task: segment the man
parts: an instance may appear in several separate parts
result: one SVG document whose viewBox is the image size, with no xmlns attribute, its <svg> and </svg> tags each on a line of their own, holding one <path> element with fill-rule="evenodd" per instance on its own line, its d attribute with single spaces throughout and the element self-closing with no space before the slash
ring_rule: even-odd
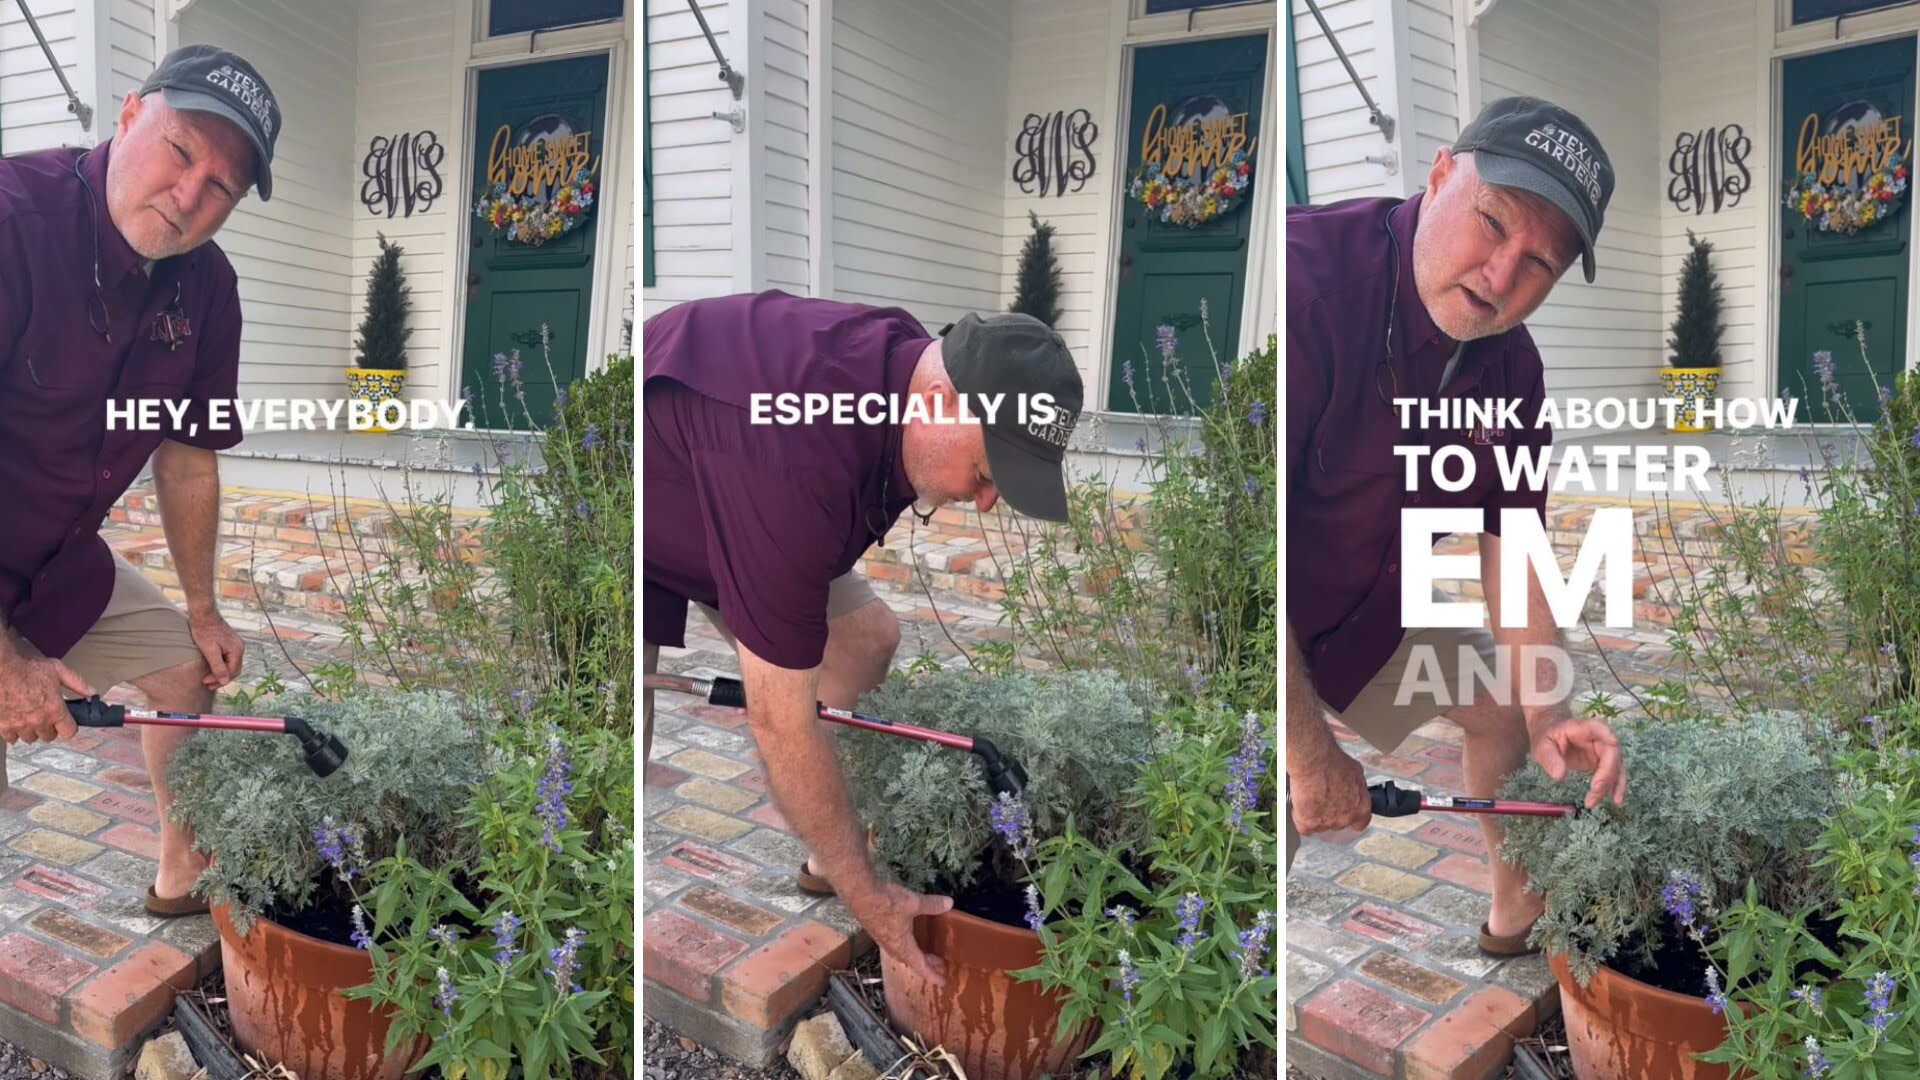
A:
<svg viewBox="0 0 1920 1080">
<path fill-rule="evenodd" d="M 208 712 L 216 689 L 239 675 L 245 646 L 218 612 L 213 579 L 220 491 L 215 452 L 240 442 L 238 431 L 211 429 L 207 402 L 235 397 L 241 321 L 234 270 L 211 238 L 253 184 L 266 201 L 281 112 L 262 77 L 243 59 L 210 45 L 175 50 L 121 107 L 116 136 L 96 148 L 47 150 L 0 161 L 0 408 L 0 651 L 0 735 L 6 743 L 54 741 L 76 733 L 62 701 L 131 682 L 158 711 Z M 166 539 L 187 601 L 184 613 L 107 546 L 97 532 L 109 510 L 150 460 Z M 191 890 L 205 865 L 188 832 L 167 820 L 166 759 L 186 736 L 177 729 L 143 727 L 141 744 L 162 821 L 158 873 L 145 905 L 158 918 L 206 911 Z M 108 430 L 108 401 L 155 398 L 191 401 L 183 419 L 160 430 Z"/>
<path fill-rule="evenodd" d="M 900 635 L 896 617 L 852 571 L 862 552 L 885 536 L 902 510 L 971 500 L 984 513 L 1003 495 L 1022 514 L 1065 521 L 1064 450 L 1082 404 L 1082 383 L 1061 337 L 1027 315 L 966 316 L 937 340 L 905 311 L 770 293 L 691 301 L 644 324 L 644 671 L 655 671 L 660 646 L 680 647 L 690 600 L 734 646 L 745 686 L 750 727 L 778 807 L 812 854 L 800 870 L 802 888 L 838 894 L 880 947 L 938 983 L 940 961 L 917 948 L 911 921 L 951 909 L 951 899 L 918 895 L 874 874 L 817 702 L 850 710 L 860 694 L 884 680 Z M 755 423 L 755 414 L 778 421 L 777 400 L 756 394 L 884 395 L 902 422 Z M 1050 424 L 1037 406 L 1022 416 L 1017 397 L 1039 406 L 1044 393 L 1057 411 Z M 651 693 L 644 700 L 644 746 L 651 748 Z M 1006 395 L 989 416 L 981 395 Z M 962 395 L 974 423 L 959 423 Z"/>
<path fill-rule="evenodd" d="M 1593 771 L 1585 803 L 1624 799 L 1625 779 L 1615 738 L 1603 720 L 1572 718 L 1565 703 L 1525 702 L 1519 695 L 1521 645 L 1559 646 L 1562 638 L 1530 567 L 1525 628 L 1409 629 L 1401 611 L 1402 509 L 1482 508 L 1481 578 L 1489 611 L 1499 610 L 1500 511 L 1514 507 L 1544 517 L 1545 490 L 1504 491 L 1494 453 L 1550 444 L 1549 430 L 1474 425 L 1463 431 L 1403 427 L 1394 398 L 1517 399 L 1523 425 L 1532 425 L 1545 393 L 1541 358 L 1523 324 L 1575 262 L 1594 280 L 1594 248 L 1615 176 L 1597 137 L 1575 115 L 1538 98 L 1509 98 L 1491 103 L 1432 164 L 1425 191 L 1405 201 L 1372 199 L 1288 210 L 1287 429 L 1288 510 L 1287 767 L 1289 784 L 1288 865 L 1303 834 L 1367 826 L 1371 816 L 1365 774 L 1342 750 L 1324 717 L 1329 713 L 1385 754 L 1437 714 L 1461 728 L 1467 794 L 1491 798 L 1501 779 L 1532 755 L 1551 776 Z M 1491 857 L 1492 903 L 1479 945 L 1492 955 L 1520 954 L 1543 905 L 1520 870 Z M 1474 482 L 1458 492 L 1440 489 L 1423 459 L 1413 486 L 1395 446 L 1465 447 L 1475 460 Z M 1444 699 L 1410 676 L 1440 670 L 1451 695 L 1470 648 L 1490 670 L 1512 671 L 1509 684 L 1464 703 Z M 1502 838 L 1496 818 L 1479 818 L 1491 853 Z M 1537 686 L 1555 686 L 1549 658 Z"/>
</svg>

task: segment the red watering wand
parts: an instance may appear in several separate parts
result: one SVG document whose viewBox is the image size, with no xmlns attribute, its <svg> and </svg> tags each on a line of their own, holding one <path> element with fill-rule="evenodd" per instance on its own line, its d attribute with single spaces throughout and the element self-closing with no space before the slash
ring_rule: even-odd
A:
<svg viewBox="0 0 1920 1080">
<path fill-rule="evenodd" d="M 336 771 L 348 757 L 348 748 L 337 738 L 315 730 L 299 717 L 270 718 L 159 712 L 104 703 L 99 696 L 64 702 L 75 723 L 80 727 L 109 728 L 132 725 L 251 731 L 295 736 L 300 741 L 307 766 L 316 776 L 324 778 Z"/>
<path fill-rule="evenodd" d="M 1429 797 L 1420 789 L 1400 789 L 1390 780 L 1369 786 L 1373 815 L 1383 817 L 1399 817 L 1427 811 L 1552 817 L 1575 816 L 1581 811 L 1576 805 L 1522 801 L 1444 796 Z"/>
<path fill-rule="evenodd" d="M 990 791 L 1017 799 L 1023 795 L 1027 780 L 1024 770 L 986 738 L 964 736 L 892 721 L 816 703 L 818 718 L 843 725 L 919 740 L 971 752 L 981 758 Z M 744 709 L 747 705 L 743 682 L 722 676 L 711 680 L 671 675 L 648 675 L 643 678 L 643 688 L 667 690 L 706 698 L 708 704 Z"/>
</svg>

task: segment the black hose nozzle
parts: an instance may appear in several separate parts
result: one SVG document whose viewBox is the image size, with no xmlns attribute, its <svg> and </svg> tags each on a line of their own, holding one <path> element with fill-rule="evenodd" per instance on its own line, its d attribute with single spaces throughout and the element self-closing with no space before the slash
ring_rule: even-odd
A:
<svg viewBox="0 0 1920 1080">
<path fill-rule="evenodd" d="M 347 747 L 336 737 L 316 731 L 301 718 L 289 715 L 284 720 L 286 731 L 299 739 L 305 756 L 305 763 L 317 777 L 325 778 L 340 769 L 348 755 Z"/>
<path fill-rule="evenodd" d="M 996 795 L 1005 794 L 1014 799 L 1022 799 L 1027 782 L 1027 776 L 1019 764 L 1005 755 L 988 738 L 975 736 L 973 740 L 973 752 L 981 758 L 986 771 L 986 778 L 989 789 Z"/>
</svg>

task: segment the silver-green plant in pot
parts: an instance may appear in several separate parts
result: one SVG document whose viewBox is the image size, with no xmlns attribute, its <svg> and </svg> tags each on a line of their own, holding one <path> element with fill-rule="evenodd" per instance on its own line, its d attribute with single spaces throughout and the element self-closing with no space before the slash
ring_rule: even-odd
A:
<svg viewBox="0 0 1920 1080">
<path fill-rule="evenodd" d="M 1040 839 L 1061 832 L 1070 817 L 1080 834 L 1112 847 L 1137 836 L 1140 820 L 1125 813 L 1128 787 L 1149 756 L 1154 734 L 1145 712 L 1114 674 L 1096 671 L 978 675 L 962 671 L 937 671 L 910 678 L 897 676 L 861 699 L 861 711 L 890 720 L 988 739 L 1026 771 L 1025 827 Z M 995 843 L 994 802 L 978 758 L 966 752 L 873 732 L 850 730 L 839 733 L 838 752 L 860 820 L 876 824 L 875 858 L 910 889 L 963 888 L 973 885 L 991 849 L 995 876 L 1015 888 L 1025 872 L 1009 857 L 1008 845 Z"/>
<path fill-rule="evenodd" d="M 1689 911 L 1705 912 L 1744 897 L 1751 886 L 1761 903 L 1786 913 L 1823 900 L 1824 879 L 1812 866 L 1810 848 L 1835 800 L 1834 783 L 1802 720 L 1782 713 L 1757 713 L 1730 719 L 1683 716 L 1617 728 L 1629 783 L 1627 802 L 1566 818 L 1508 818 L 1499 857 L 1526 870 L 1533 887 L 1545 896 L 1546 910 L 1530 940 L 1566 957 L 1573 975 L 1583 986 L 1603 964 L 1660 986 L 1652 972 L 1684 973 L 1688 982 L 1663 988 L 1703 997 L 1705 958 L 1675 925 Z M 1555 783 L 1531 760 L 1500 789 L 1502 798 L 1579 804 L 1588 778 L 1574 775 Z"/>
<path fill-rule="evenodd" d="M 322 779 L 307 769 L 293 741 L 210 731 L 188 741 L 171 757 L 166 776 L 174 796 L 171 817 L 194 832 L 197 847 L 213 857 L 194 890 L 215 905 L 230 905 L 236 927 L 243 931 L 264 912 L 295 912 L 328 905 L 351 906 L 351 900 L 324 849 L 342 841 L 353 848 L 351 865 L 365 866 L 391 855 L 403 841 L 411 857 L 432 866 L 457 866 L 472 855 L 473 833 L 459 827 L 459 813 L 486 766 L 488 726 L 461 697 L 442 691 L 355 690 L 338 701 L 288 693 L 253 703 L 254 710 L 270 715 L 297 715 L 348 745 L 350 757 L 338 771 Z"/>
</svg>

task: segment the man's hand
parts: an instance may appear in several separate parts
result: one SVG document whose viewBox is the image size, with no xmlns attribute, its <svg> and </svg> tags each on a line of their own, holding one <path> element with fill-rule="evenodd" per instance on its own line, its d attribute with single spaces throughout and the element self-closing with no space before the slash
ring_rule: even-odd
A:
<svg viewBox="0 0 1920 1080">
<path fill-rule="evenodd" d="M 936 986 L 946 986 L 944 959 L 923 951 L 914 933 L 914 918 L 940 914 L 952 909 L 954 901 L 950 897 L 918 894 L 896 883 L 875 880 L 871 887 L 839 892 L 842 899 L 879 948 Z"/>
<path fill-rule="evenodd" d="M 1316 760 L 1288 769 L 1288 793 L 1295 825 L 1302 836 L 1345 828 L 1363 830 L 1369 827 L 1371 816 L 1371 802 L 1364 771 L 1358 762 L 1336 749 L 1332 754 L 1316 755 Z"/>
<path fill-rule="evenodd" d="M 1623 803 L 1626 792 L 1626 776 L 1617 738 L 1604 720 L 1589 718 L 1560 720 L 1543 729 L 1533 740 L 1532 755 L 1549 777 L 1558 781 L 1570 772 L 1593 772 L 1593 777 L 1585 801 L 1585 808 L 1592 809 L 1610 794 L 1616 805 Z"/>
<path fill-rule="evenodd" d="M 49 742 L 72 737 L 78 730 L 63 702 L 62 687 L 84 698 L 96 693 L 76 672 L 58 660 L 45 658 L 26 659 L 16 656 L 0 663 L 0 736 L 7 744 Z"/>
<path fill-rule="evenodd" d="M 245 648 L 244 642 L 219 613 L 214 612 L 191 616 L 188 622 L 191 636 L 211 670 L 202 682 L 209 688 L 216 690 L 237 678 L 241 672 Z"/>
</svg>

